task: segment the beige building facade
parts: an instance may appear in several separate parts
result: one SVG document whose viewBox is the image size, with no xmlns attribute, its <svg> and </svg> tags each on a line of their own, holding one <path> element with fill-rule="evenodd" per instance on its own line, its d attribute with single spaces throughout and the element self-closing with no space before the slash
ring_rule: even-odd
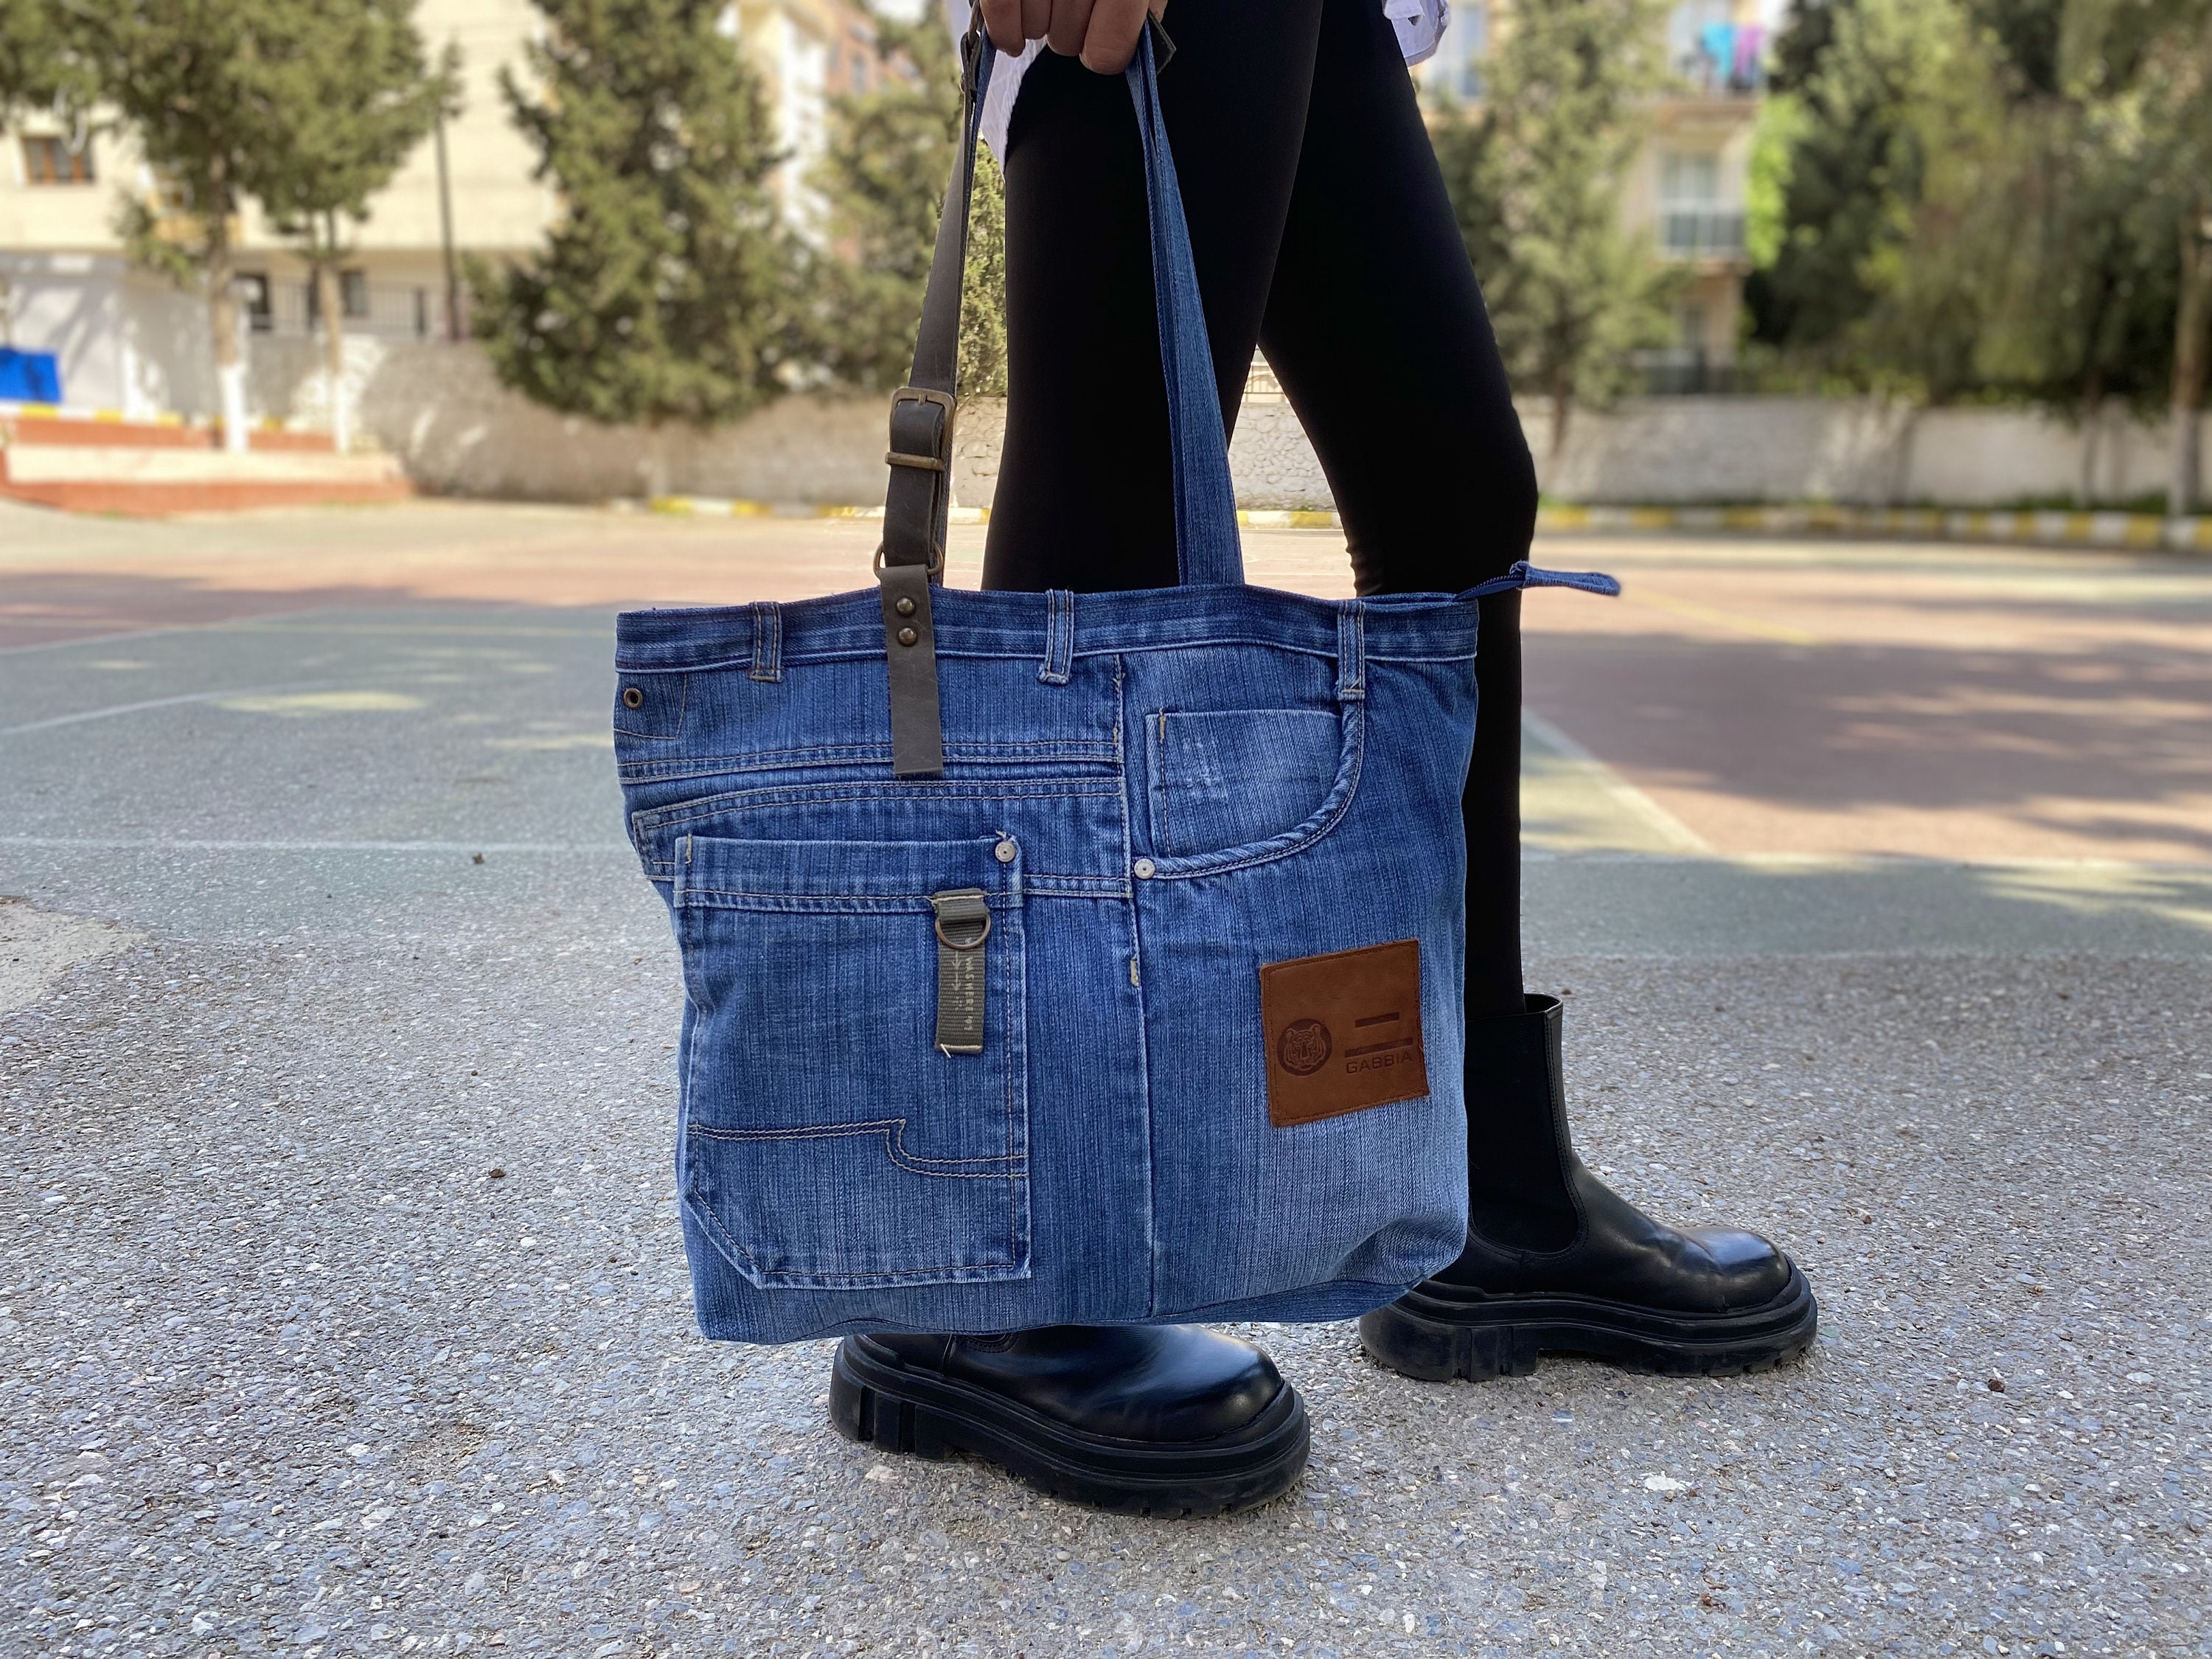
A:
<svg viewBox="0 0 2212 1659">
<path fill-rule="evenodd" d="M 57 354 L 66 404 L 146 416 L 212 414 L 217 404 L 204 301 L 127 264 L 114 228 L 121 197 L 157 201 L 159 184 L 125 132 L 70 131 L 51 117 L 32 114 L 0 131 L 0 343 Z M 526 76 L 526 48 L 544 23 L 531 0 L 420 0 L 416 20 L 432 51 L 458 47 L 464 86 L 462 107 L 437 136 L 426 139 L 373 203 L 368 222 L 352 228 L 341 285 L 346 333 L 361 341 L 434 341 L 466 336 L 465 301 L 458 270 L 465 256 L 518 259 L 537 246 L 559 210 L 554 191 L 532 176 L 536 156 L 512 122 L 499 86 L 502 70 Z M 722 15 L 721 33 L 759 66 L 773 103 L 780 146 L 789 156 L 778 183 L 793 224 L 811 229 L 822 209 L 803 179 L 826 143 L 830 100 L 847 91 L 869 89 L 879 71 L 866 13 L 850 0 L 736 0 Z M 257 211 L 238 218 L 240 294 L 254 338 L 299 338 L 315 330 L 307 266 Z"/>
<path fill-rule="evenodd" d="M 1654 392 L 1726 390 L 1735 365 L 1748 260 L 1745 250 L 1745 204 L 1753 133 L 1765 90 L 1765 57 L 1780 9 L 1772 0 L 1677 0 L 1666 18 L 1666 58 L 1675 84 L 1651 109 L 1651 130 L 1624 182 L 1622 216 L 1631 229 L 1649 234 L 1657 253 L 1686 267 L 1688 279 L 1678 304 L 1672 345 L 1646 356 L 1645 374 Z M 1511 24 L 1515 0 L 1454 0 L 1451 21 L 1437 54 L 1416 71 L 1431 102 L 1479 104 L 1485 95 L 1484 63 Z"/>
</svg>

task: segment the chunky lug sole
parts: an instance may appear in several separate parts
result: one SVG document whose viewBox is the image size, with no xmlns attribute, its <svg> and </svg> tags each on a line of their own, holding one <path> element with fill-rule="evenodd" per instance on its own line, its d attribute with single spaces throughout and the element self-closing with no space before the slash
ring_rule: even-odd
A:
<svg viewBox="0 0 2212 1659">
<path fill-rule="evenodd" d="M 1770 1304 L 1725 1316 L 1671 1314 L 1630 1304 L 1563 1294 L 1492 1295 L 1432 1281 L 1359 1320 L 1361 1339 L 1369 1356 L 1390 1370 L 1422 1381 L 1482 1380 L 1533 1373 L 1544 1353 L 1575 1355 L 1663 1375 L 1734 1375 L 1770 1368 L 1805 1351 L 1818 1335 L 1818 1308 L 1808 1282 L 1793 1265 L 1789 1281 Z"/>
<path fill-rule="evenodd" d="M 1309 1456 L 1309 1426 L 1304 1404 L 1290 1384 L 1254 1421 L 1231 1435 L 1197 1443 L 1144 1442 L 1088 1434 L 1056 1423 L 987 1390 L 926 1371 L 909 1369 L 863 1336 L 841 1342 L 833 1365 L 830 1406 L 834 1426 L 848 1439 L 933 1460 L 964 1451 L 997 1464 L 1026 1484 L 1049 1495 L 1111 1512 L 1163 1516 L 1220 1515 L 1250 1510 L 1279 1497 L 1295 1486 Z"/>
</svg>

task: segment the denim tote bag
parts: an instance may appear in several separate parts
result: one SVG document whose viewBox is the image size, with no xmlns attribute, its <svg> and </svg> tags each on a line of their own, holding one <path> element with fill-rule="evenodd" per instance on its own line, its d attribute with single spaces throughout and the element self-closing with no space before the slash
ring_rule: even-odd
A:
<svg viewBox="0 0 2212 1659">
<path fill-rule="evenodd" d="M 970 38 L 966 130 L 945 212 L 911 386 L 893 401 L 890 486 L 877 589 L 793 603 L 631 612 L 619 618 L 614 728 L 632 842 L 671 913 L 684 972 L 678 1175 L 698 1320 L 708 1337 L 775 1343 L 878 1329 L 984 1334 L 1069 1323 L 1348 1318 L 1393 1299 L 1461 1251 L 1467 1210 L 1462 1071 L 1464 847 L 1458 805 L 1475 722 L 1476 596 L 1552 582 L 1612 591 L 1609 578 L 1516 571 L 1471 593 L 1330 601 L 1244 586 L 1218 397 L 1147 37 L 1128 75 L 1142 141 L 1172 444 L 1181 586 L 1097 595 L 953 590 L 940 584 L 968 183 L 991 49 Z"/>
</svg>

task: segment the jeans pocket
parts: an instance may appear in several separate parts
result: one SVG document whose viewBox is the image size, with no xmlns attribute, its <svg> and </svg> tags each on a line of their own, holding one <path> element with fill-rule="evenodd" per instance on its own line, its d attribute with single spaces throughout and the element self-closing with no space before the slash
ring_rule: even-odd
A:
<svg viewBox="0 0 2212 1659">
<path fill-rule="evenodd" d="M 845 1289 L 1027 1278 L 1030 1269 L 1027 1069 L 1023 918 L 1018 852 L 1010 839 L 896 842 L 749 841 L 690 836 L 676 842 L 673 901 L 692 1019 L 685 1054 L 679 1180 L 694 1218 L 738 1273 L 761 1288 Z"/>
<path fill-rule="evenodd" d="M 1331 796 L 1345 765 L 1346 743 L 1342 718 L 1335 709 L 1270 708 L 1200 712 L 1157 711 L 1146 718 L 1150 804 L 1153 846 L 1163 855 L 1181 858 L 1242 848 L 1285 834 L 1310 821 Z"/>
</svg>

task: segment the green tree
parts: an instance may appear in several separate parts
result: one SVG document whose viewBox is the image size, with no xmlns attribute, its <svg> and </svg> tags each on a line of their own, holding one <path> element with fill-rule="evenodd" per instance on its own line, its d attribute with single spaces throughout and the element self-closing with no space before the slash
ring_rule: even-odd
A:
<svg viewBox="0 0 2212 1659">
<path fill-rule="evenodd" d="M 15 107 L 52 101 L 61 94 L 76 68 L 67 50 L 57 0 L 0 0 L 0 118 Z"/>
<path fill-rule="evenodd" d="M 1485 288 L 1509 371 L 1551 401 L 1550 453 L 1559 454 L 1577 403 L 1601 404 L 1628 385 L 1633 351 L 1666 339 L 1668 308 L 1680 278 L 1620 223 L 1624 176 L 1644 136 L 1649 98 L 1662 87 L 1662 7 L 1655 0 L 1559 0 L 1516 9 L 1489 70 L 1490 94 L 1481 112 L 1444 111 L 1434 135 L 1464 240 Z"/>
<path fill-rule="evenodd" d="M 289 149 L 334 113 L 328 84 L 316 88 L 296 70 L 359 0 L 70 0 L 60 15 L 63 52 L 75 69 L 74 85 L 130 131 L 163 186 L 159 209 L 136 197 L 125 198 L 118 226 L 135 258 L 204 294 L 209 304 L 224 441 L 234 451 L 246 447 L 244 360 L 234 286 L 237 215 L 275 179 Z"/>
<path fill-rule="evenodd" d="M 2203 489 L 2199 470 L 2202 415 L 2212 358 L 2212 0 L 2070 0 L 2063 52 L 2069 82 L 2090 93 L 2105 92 L 2116 121 L 2143 134 L 2134 198 L 2137 222 L 2153 247 L 2162 242 L 2173 278 L 2172 330 L 2168 385 L 2172 444 L 2167 498 L 2170 513 L 2192 512 Z"/>
<path fill-rule="evenodd" d="M 770 113 L 757 76 L 723 27 L 724 0 L 537 0 L 546 30 L 529 49 L 530 83 L 507 73 L 501 88 L 515 121 L 538 154 L 537 176 L 556 190 L 562 210 L 544 246 L 531 259 L 503 271 L 474 266 L 475 326 L 501 380 L 544 405 L 605 423 L 722 423 L 777 395 L 793 352 L 795 243 L 779 215 L 769 179 L 782 158 L 772 141 Z"/>
<path fill-rule="evenodd" d="M 961 102 L 957 65 L 948 37 L 933 9 L 912 23 L 873 12 L 877 52 L 883 71 L 877 90 L 839 99 L 833 109 L 830 140 L 814 180 L 830 203 L 830 249 L 816 264 L 811 338 L 816 360 L 839 383 L 875 392 L 902 385 L 908 371 L 945 186 L 957 142 Z M 1004 179 L 986 148 L 977 159 L 963 312 L 959 380 L 963 396 L 1004 394 Z"/>
<path fill-rule="evenodd" d="M 343 396 L 343 313 L 337 266 L 349 252 L 340 222 L 366 222 L 373 195 L 386 185 L 444 111 L 458 109 L 459 52 L 449 46 L 434 70 L 412 18 L 415 0 L 324 0 L 321 24 L 271 64 L 267 76 L 273 99 L 286 108 L 318 112 L 292 130 L 286 143 L 258 166 L 255 192 L 280 233 L 294 240 L 311 270 L 325 340 L 333 439 L 340 451 L 350 447 L 349 408 Z"/>
<path fill-rule="evenodd" d="M 1750 202 L 1749 239 L 1762 259 L 1746 289 L 1755 337 L 1821 368 L 1864 380 L 1881 379 L 1865 360 L 1864 325 L 1898 270 L 1898 254 L 1911 242 L 1929 171 L 1954 137 L 1944 118 L 1959 97 L 1954 76 L 1978 74 L 1969 26 L 1954 0 L 1800 0 L 1778 40 L 1776 88 L 1754 138 L 1754 175 L 1762 188 Z M 1948 371 L 1936 364 L 1923 366 L 1941 380 Z M 1923 292 L 1919 309 L 1928 310 L 1933 296 Z"/>
<path fill-rule="evenodd" d="M 1765 114 L 1756 164 L 1781 182 L 1753 203 L 1759 270 L 1750 289 L 1760 334 L 1802 361 L 1930 398 L 2006 394 L 2058 403 L 2090 419 L 2077 495 L 2093 494 L 2098 413 L 2110 397 L 2169 403 L 2175 428 L 2172 501 L 2191 501 L 2212 309 L 2205 181 L 2212 166 L 2212 0 L 1832 0 L 1798 10 L 1782 40 L 1790 88 Z"/>
</svg>

